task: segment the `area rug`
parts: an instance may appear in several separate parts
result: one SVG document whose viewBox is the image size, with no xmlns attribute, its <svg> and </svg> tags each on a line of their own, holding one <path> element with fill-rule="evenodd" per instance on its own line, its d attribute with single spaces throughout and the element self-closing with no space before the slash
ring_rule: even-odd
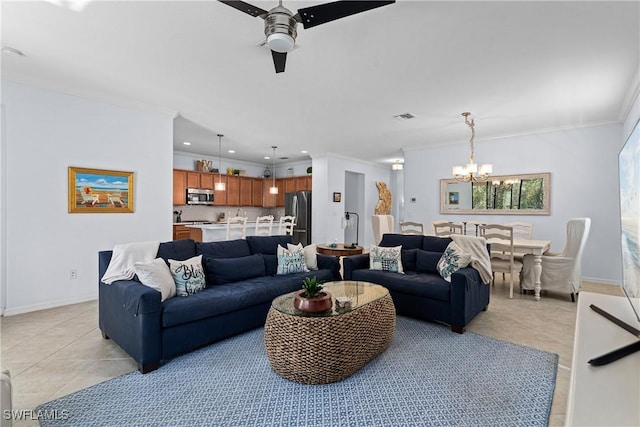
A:
<svg viewBox="0 0 640 427">
<path fill-rule="evenodd" d="M 36 408 L 44 414 L 65 414 L 57 419 L 41 419 L 41 426 L 372 426 L 547 426 L 555 385 L 558 355 L 466 332 L 462 335 L 452 333 L 448 327 L 398 316 L 395 335 L 388 349 L 351 377 L 340 382 L 324 385 L 302 385 L 285 380 L 271 370 L 263 345 L 263 329 L 254 330 L 171 360 L 156 371 L 143 375 L 136 371 L 46 403 Z"/>
</svg>

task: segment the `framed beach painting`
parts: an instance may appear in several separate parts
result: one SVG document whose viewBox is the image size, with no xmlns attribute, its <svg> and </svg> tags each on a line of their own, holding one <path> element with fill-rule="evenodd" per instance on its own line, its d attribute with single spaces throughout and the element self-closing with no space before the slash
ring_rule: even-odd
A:
<svg viewBox="0 0 640 427">
<path fill-rule="evenodd" d="M 134 213 L 134 173 L 130 172 L 74 167 L 68 167 L 68 213 Z"/>
</svg>

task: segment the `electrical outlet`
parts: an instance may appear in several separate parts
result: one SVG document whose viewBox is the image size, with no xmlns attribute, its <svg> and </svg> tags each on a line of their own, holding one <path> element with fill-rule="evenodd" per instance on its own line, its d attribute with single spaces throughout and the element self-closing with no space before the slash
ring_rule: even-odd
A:
<svg viewBox="0 0 640 427">
<path fill-rule="evenodd" d="M 70 272 L 70 279 L 77 279 L 77 270 L 75 269 L 71 269 Z"/>
</svg>

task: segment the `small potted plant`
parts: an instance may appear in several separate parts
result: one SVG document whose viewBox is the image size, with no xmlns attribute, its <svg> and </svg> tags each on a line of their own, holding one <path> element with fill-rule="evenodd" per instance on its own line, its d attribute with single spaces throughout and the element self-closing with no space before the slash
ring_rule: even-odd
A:
<svg viewBox="0 0 640 427">
<path fill-rule="evenodd" d="M 302 289 L 296 293 L 294 300 L 294 307 L 299 310 L 304 312 L 315 313 L 326 311 L 332 307 L 331 293 L 323 290 L 322 286 L 315 276 L 313 277 L 306 277 L 302 284 Z"/>
</svg>

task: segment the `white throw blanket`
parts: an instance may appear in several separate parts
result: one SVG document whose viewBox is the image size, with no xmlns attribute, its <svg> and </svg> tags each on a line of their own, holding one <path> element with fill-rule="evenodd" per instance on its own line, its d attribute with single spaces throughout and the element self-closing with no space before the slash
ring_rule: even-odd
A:
<svg viewBox="0 0 640 427">
<path fill-rule="evenodd" d="M 486 245 L 486 239 L 482 237 L 469 236 L 457 234 L 451 234 L 451 239 L 461 248 L 464 253 L 471 255 L 471 260 L 470 265 L 478 271 L 483 282 L 484 283 L 490 283 L 492 279 L 492 270 L 490 257 Z"/>
<path fill-rule="evenodd" d="M 106 284 L 110 284 L 118 280 L 125 280 L 132 279 L 135 274 L 135 262 L 142 262 L 147 263 L 154 260 L 157 254 L 160 242 L 158 241 L 149 241 L 147 242 L 139 242 L 124 244 L 118 244 L 114 246 L 112 257 L 106 271 L 101 280 Z"/>
</svg>

